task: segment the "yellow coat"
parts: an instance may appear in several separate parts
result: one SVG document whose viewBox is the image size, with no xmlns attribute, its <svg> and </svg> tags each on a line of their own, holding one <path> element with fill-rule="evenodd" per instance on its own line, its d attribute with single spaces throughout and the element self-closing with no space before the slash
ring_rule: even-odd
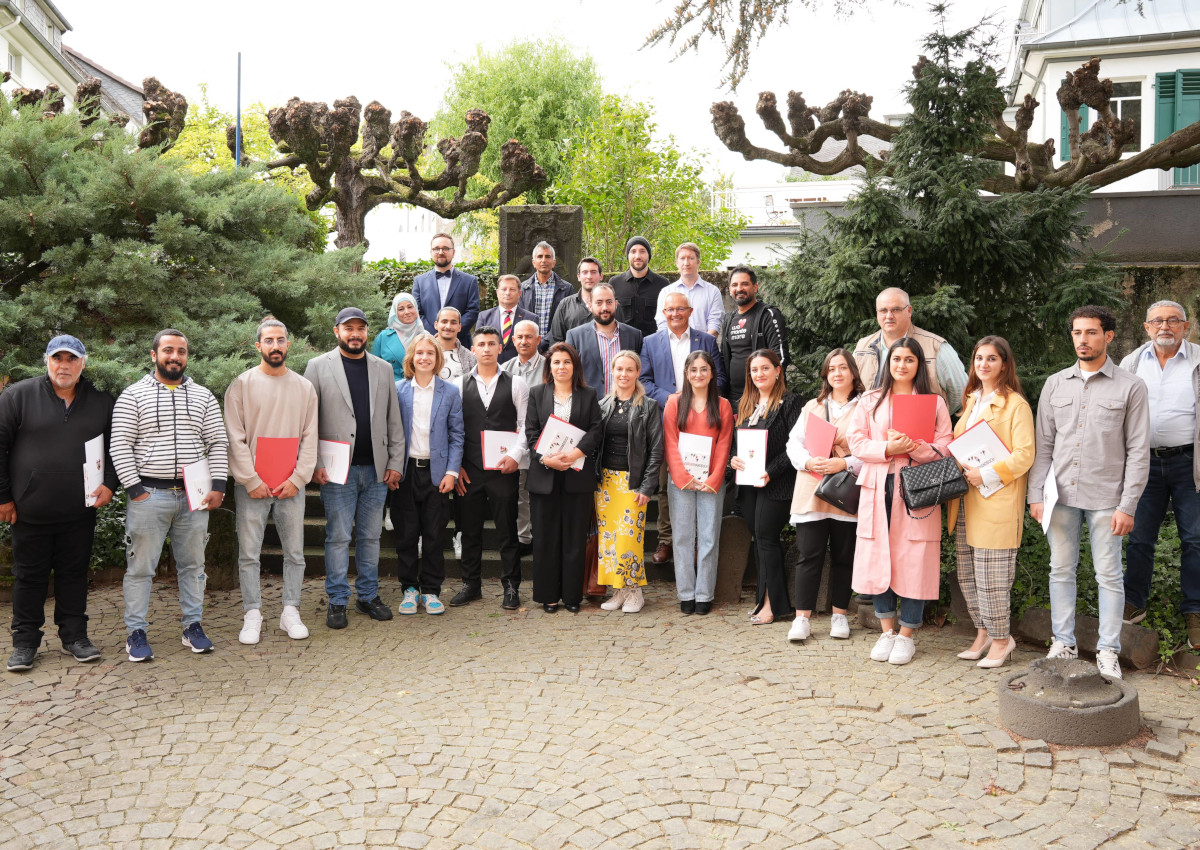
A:
<svg viewBox="0 0 1200 850">
<path fill-rule="evenodd" d="M 1019 395 L 1011 393 L 1005 396 L 995 395 L 981 417 L 1012 452 L 1008 459 L 995 463 L 994 469 L 1006 486 L 985 500 L 974 486 L 970 487 L 965 497 L 967 542 L 970 546 L 983 549 L 1015 549 L 1021 545 L 1027 485 L 1027 475 L 1035 458 L 1035 434 L 1033 413 L 1028 402 Z M 967 400 L 960 418 L 954 430 L 954 436 L 959 437 L 964 432 L 976 400 L 973 394 Z M 959 499 L 948 504 L 948 527 L 953 531 L 958 516 Z"/>
</svg>

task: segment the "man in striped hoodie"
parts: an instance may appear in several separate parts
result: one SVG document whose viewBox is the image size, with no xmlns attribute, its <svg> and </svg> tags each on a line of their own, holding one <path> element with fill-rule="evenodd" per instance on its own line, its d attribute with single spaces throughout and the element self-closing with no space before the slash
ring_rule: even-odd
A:
<svg viewBox="0 0 1200 850">
<path fill-rule="evenodd" d="M 204 552 L 208 527 L 208 513 L 222 504 L 228 476 L 227 450 L 228 439 L 218 403 L 211 392 L 184 375 L 188 356 L 188 342 L 180 330 L 166 329 L 155 335 L 151 355 L 155 370 L 122 392 L 113 410 L 111 453 L 117 475 L 127 494 L 126 537 L 127 570 L 124 578 L 125 622 L 128 634 L 126 649 L 130 661 L 139 662 L 154 658 L 146 633 L 150 591 L 159 556 L 168 534 L 176 564 L 183 627 L 182 644 L 196 653 L 211 653 L 213 646 L 201 627 L 205 581 Z M 195 511 L 190 510 L 181 469 L 206 457 L 211 471 L 212 488 Z"/>
</svg>

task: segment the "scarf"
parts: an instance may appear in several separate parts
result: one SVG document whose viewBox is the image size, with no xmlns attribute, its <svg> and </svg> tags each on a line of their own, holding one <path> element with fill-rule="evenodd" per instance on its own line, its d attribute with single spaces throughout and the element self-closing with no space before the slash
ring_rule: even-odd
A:
<svg viewBox="0 0 1200 850">
<path fill-rule="evenodd" d="M 425 333 L 425 328 L 419 317 L 410 324 L 402 324 L 397 317 L 397 305 L 403 301 L 409 301 L 415 309 L 417 305 L 415 298 L 410 293 L 402 292 L 396 295 L 388 314 L 388 327 L 395 331 L 398 339 L 407 351 L 418 334 Z"/>
</svg>

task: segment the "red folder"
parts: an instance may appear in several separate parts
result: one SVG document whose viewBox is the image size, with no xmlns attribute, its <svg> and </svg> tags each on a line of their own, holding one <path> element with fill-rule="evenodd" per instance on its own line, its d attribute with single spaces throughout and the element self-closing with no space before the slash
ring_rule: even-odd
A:
<svg viewBox="0 0 1200 850">
<path fill-rule="evenodd" d="M 299 437 L 277 438 L 259 437 L 256 442 L 254 470 L 270 491 L 274 491 L 292 475 L 296 468 L 298 456 Z"/>
<path fill-rule="evenodd" d="M 892 429 L 902 433 L 914 440 L 932 443 L 935 437 L 936 409 L 937 396 L 932 394 L 913 394 L 891 396 L 892 412 Z"/>
<path fill-rule="evenodd" d="M 811 412 L 807 418 L 805 426 L 805 438 L 804 447 L 813 458 L 830 458 L 837 433 L 837 427 Z M 813 471 L 808 471 L 814 478 L 821 479 L 823 475 Z"/>
</svg>

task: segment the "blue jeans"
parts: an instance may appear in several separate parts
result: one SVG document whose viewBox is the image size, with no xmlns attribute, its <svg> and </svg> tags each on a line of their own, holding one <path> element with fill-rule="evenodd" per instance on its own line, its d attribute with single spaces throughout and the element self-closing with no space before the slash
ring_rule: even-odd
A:
<svg viewBox="0 0 1200 850">
<path fill-rule="evenodd" d="M 890 587 L 885 592 L 875 594 L 873 598 L 873 605 L 876 616 L 880 619 L 895 618 L 899 612 L 899 626 L 916 630 L 920 628 L 923 620 L 924 600 L 912 599 L 898 596 Z"/>
<path fill-rule="evenodd" d="M 282 602 L 284 606 L 299 607 L 305 568 L 303 549 L 305 494 L 303 489 L 290 499 L 267 498 L 253 500 L 244 486 L 239 484 L 235 486 L 236 502 L 236 523 L 239 547 L 239 579 L 244 611 L 261 609 L 260 558 L 263 539 L 268 519 L 273 513 L 283 552 L 283 581 Z"/>
<path fill-rule="evenodd" d="M 1069 646 L 1076 646 L 1074 630 L 1077 587 L 1076 575 L 1079 559 L 1080 537 L 1083 520 L 1087 519 L 1094 568 L 1098 587 L 1099 627 L 1097 649 L 1119 652 L 1124 600 L 1121 557 L 1122 538 L 1111 533 L 1111 522 L 1115 509 L 1089 510 L 1065 506 L 1061 503 L 1054 506 L 1047 537 L 1050 548 L 1049 594 L 1054 638 Z"/>
<path fill-rule="evenodd" d="M 125 524 L 127 567 L 123 582 L 125 607 L 124 620 L 127 631 L 147 630 L 148 624 L 146 619 L 153 578 L 165 540 L 170 535 L 171 550 L 176 566 L 182 621 L 185 626 L 201 621 L 206 577 L 204 570 L 204 554 L 208 536 L 209 512 L 204 510 L 190 511 L 185 491 L 147 488 L 148 496 L 144 501 L 128 501 Z"/>
<path fill-rule="evenodd" d="M 678 598 L 683 601 L 709 602 L 713 600 L 717 575 L 717 561 L 722 508 L 724 503 L 724 485 L 715 494 L 691 490 L 680 490 L 668 479 L 668 497 L 673 526 L 675 574 Z"/>
<path fill-rule="evenodd" d="M 353 531 L 355 545 L 356 577 L 355 587 L 357 598 L 366 603 L 378 596 L 379 543 L 382 527 L 383 512 L 388 492 L 387 485 L 377 480 L 374 465 L 350 466 L 346 483 L 342 485 L 331 483 L 321 484 L 321 496 L 326 516 L 325 564 L 326 568 L 326 593 L 331 605 L 348 605 L 350 590 L 347 578 L 349 566 L 349 545 Z"/>
<path fill-rule="evenodd" d="M 1173 507 L 1181 543 L 1180 580 L 1182 595 L 1180 614 L 1200 613 L 1200 493 L 1196 492 L 1193 471 L 1193 451 L 1167 458 L 1151 457 L 1148 483 L 1137 505 L 1134 524 L 1125 552 L 1126 564 L 1124 587 L 1126 601 L 1137 608 L 1145 608 L 1148 601 L 1153 574 L 1155 549 L 1161 526 L 1169 505 Z"/>
</svg>

